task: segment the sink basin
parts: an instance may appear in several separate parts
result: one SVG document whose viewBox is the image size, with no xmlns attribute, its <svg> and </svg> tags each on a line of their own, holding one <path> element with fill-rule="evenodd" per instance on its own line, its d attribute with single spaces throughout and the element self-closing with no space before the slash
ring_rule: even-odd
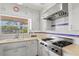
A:
<svg viewBox="0 0 79 59">
<path fill-rule="evenodd" d="M 31 37 L 37 37 L 37 35 L 31 35 Z"/>
<path fill-rule="evenodd" d="M 45 41 L 54 40 L 52 39 L 54 38 L 46 38 L 41 40 Z"/>
</svg>

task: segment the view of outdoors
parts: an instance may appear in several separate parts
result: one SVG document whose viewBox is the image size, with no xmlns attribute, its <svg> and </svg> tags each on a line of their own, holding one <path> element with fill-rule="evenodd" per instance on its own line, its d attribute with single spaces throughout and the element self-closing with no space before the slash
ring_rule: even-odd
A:
<svg viewBox="0 0 79 59">
<path fill-rule="evenodd" d="M 27 24 L 23 24 L 23 23 L 12 20 L 2 20 L 1 23 L 2 33 L 8 34 L 15 33 L 27 33 L 28 31 L 28 29 Z"/>
</svg>

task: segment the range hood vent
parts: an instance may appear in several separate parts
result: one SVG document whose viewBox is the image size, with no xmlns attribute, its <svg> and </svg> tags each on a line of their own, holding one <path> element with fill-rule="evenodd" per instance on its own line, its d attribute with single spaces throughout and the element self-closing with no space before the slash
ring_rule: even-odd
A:
<svg viewBox="0 0 79 59">
<path fill-rule="evenodd" d="M 56 12 L 52 14 L 45 18 L 44 19 L 48 20 L 52 20 L 50 21 L 54 20 L 65 17 L 69 16 L 68 15 L 68 4 L 66 3 L 64 3 L 60 6 L 63 7 Z"/>
</svg>

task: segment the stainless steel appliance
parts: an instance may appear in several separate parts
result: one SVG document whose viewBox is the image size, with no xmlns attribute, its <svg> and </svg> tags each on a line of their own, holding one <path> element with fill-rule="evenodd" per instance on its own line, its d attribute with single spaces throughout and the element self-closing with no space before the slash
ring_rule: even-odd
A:
<svg viewBox="0 0 79 59">
<path fill-rule="evenodd" d="M 39 48 L 40 46 L 39 51 L 39 56 L 50 56 L 51 54 L 54 55 L 58 55 L 53 53 L 53 51 L 52 53 L 48 46 L 50 46 L 50 41 L 54 39 L 52 38 L 47 38 L 40 40 L 40 43 Z M 50 53 L 49 54 L 49 52 L 50 52 Z"/>
<path fill-rule="evenodd" d="M 54 39 L 52 38 L 44 38 L 46 39 L 42 39 L 40 42 L 40 44 L 48 48 L 51 44 L 50 41 Z"/>
<path fill-rule="evenodd" d="M 51 38 L 41 39 L 43 40 L 39 43 L 41 44 L 48 48 L 51 52 L 53 52 L 58 55 L 62 56 L 63 55 L 63 51 L 62 48 L 69 45 L 73 44 L 73 40 L 69 38 L 65 38 L 59 37 L 60 38 L 56 38 L 60 40 L 56 40 L 55 38 Z"/>
<path fill-rule="evenodd" d="M 52 43 L 52 45 L 53 46 L 49 47 L 51 51 L 52 51 L 57 54 L 61 56 L 63 55 L 63 51 L 62 48 L 71 44 L 73 43 L 66 41 L 62 40 L 64 41 L 59 41 Z"/>
<path fill-rule="evenodd" d="M 54 7 L 54 10 L 56 8 L 56 11 L 54 11 L 52 10 L 52 12 L 51 12 L 53 14 L 43 17 L 44 19 L 46 19 L 46 20 L 51 20 L 51 21 L 56 19 L 63 18 L 63 17 L 67 17 L 68 16 L 68 3 L 61 3 L 61 4 L 56 4 L 55 6 L 53 6 Z M 52 12 L 53 12 L 53 13 Z"/>
<path fill-rule="evenodd" d="M 46 18 L 43 19 L 50 20 L 52 20 L 50 21 L 61 18 L 66 17 L 68 16 L 68 12 L 66 12 L 62 10 L 59 11 L 51 15 Z"/>
</svg>

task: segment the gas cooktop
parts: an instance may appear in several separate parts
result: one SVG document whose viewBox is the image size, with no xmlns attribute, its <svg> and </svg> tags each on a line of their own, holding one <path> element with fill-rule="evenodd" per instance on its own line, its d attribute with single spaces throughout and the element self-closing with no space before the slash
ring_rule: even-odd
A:
<svg viewBox="0 0 79 59">
<path fill-rule="evenodd" d="M 64 47 L 69 45 L 73 43 L 66 41 L 58 41 L 51 44 L 58 46 L 59 47 Z"/>
</svg>

